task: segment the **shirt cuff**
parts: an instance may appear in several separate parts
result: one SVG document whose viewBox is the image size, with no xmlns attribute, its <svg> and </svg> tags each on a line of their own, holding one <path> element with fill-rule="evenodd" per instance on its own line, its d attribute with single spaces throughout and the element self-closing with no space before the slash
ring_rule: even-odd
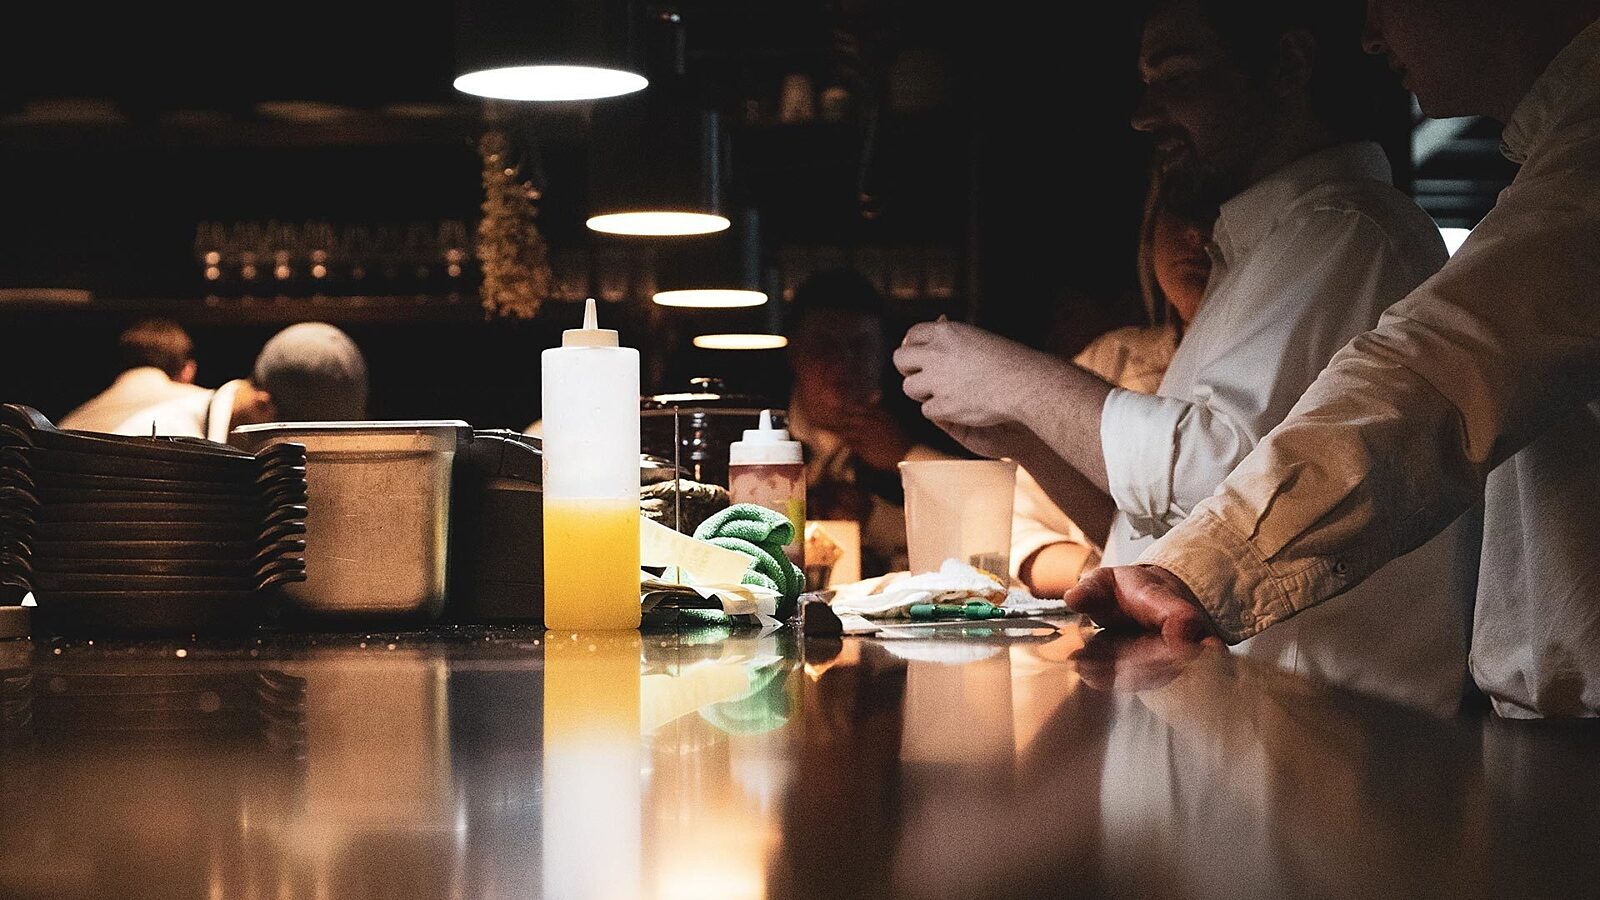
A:
<svg viewBox="0 0 1600 900">
<path fill-rule="evenodd" d="M 1106 466 L 1110 494 L 1118 510 L 1126 515 L 1136 538 L 1157 534 L 1166 526 L 1173 499 L 1173 472 L 1178 425 L 1189 404 L 1181 400 L 1114 388 L 1106 397 L 1101 416 L 1101 447 Z"/>
<path fill-rule="evenodd" d="M 1292 579 L 1280 579 L 1250 543 L 1219 518 L 1202 509 L 1147 549 L 1137 563 L 1161 566 L 1182 580 L 1196 596 L 1219 636 L 1230 644 L 1240 642 L 1296 612 L 1291 597 Z"/>
</svg>

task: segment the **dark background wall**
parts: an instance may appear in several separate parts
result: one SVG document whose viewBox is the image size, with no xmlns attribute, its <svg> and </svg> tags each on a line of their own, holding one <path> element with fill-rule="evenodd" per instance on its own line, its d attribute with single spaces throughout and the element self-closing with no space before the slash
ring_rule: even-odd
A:
<svg viewBox="0 0 1600 900">
<path fill-rule="evenodd" d="M 68 310 L 0 299 L 0 399 L 28 402 L 56 417 L 114 376 L 113 337 L 124 324 L 148 311 L 171 312 L 192 327 L 205 385 L 245 374 L 261 342 L 293 318 L 323 317 L 345 326 L 370 358 L 375 417 L 462 417 L 480 426 L 521 427 L 538 416 L 538 357 L 579 314 L 571 302 L 550 302 L 533 322 L 482 321 L 470 294 L 455 305 L 407 296 L 362 308 L 206 301 L 193 243 L 198 221 L 321 219 L 339 223 L 473 221 L 482 198 L 475 138 L 484 129 L 482 108 L 450 89 L 450 4 L 290 4 L 185 7 L 95 14 L 35 5 L 14 33 L 27 35 L 0 83 L 0 287 L 71 287 L 92 289 L 97 303 Z M 989 3 L 978 6 L 889 0 L 685 0 L 689 70 L 706 104 L 722 110 L 731 135 L 731 197 L 745 213 L 734 229 L 753 228 L 763 282 L 780 298 L 771 308 L 744 315 L 667 311 L 636 295 L 605 305 L 605 315 L 647 354 L 647 391 L 680 388 L 691 375 L 716 375 L 781 402 L 786 382 L 782 351 L 736 354 L 693 350 L 689 336 L 734 325 L 778 327 L 794 261 L 871 260 L 909 251 L 936 256 L 956 274 L 954 296 L 908 296 L 892 302 L 900 324 L 948 311 L 1057 352 L 1071 353 L 1100 331 L 1137 320 L 1133 255 L 1148 150 L 1126 122 L 1137 95 L 1135 16 L 1119 7 L 1090 17 L 1082 4 Z M 514 110 L 528 174 L 541 188 L 539 227 L 561 258 L 593 261 L 616 246 L 584 231 L 592 122 L 583 107 Z M 782 78 L 793 73 L 851 89 L 851 110 L 837 122 L 776 123 Z M 339 103 L 353 114 L 337 122 L 310 125 L 275 119 L 256 105 L 273 99 Z M 51 122 L 40 103 L 70 97 L 104 98 L 115 104 L 113 121 Z M 1408 125 L 1398 91 L 1393 141 L 1403 168 Z M 392 103 L 439 104 L 428 119 L 392 111 Z M 650 249 L 662 261 L 683 249 L 668 242 Z"/>
</svg>

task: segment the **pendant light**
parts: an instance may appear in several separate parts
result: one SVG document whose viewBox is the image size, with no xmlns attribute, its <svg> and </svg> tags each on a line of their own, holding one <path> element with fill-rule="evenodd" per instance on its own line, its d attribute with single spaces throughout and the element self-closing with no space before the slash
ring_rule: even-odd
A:
<svg viewBox="0 0 1600 900">
<path fill-rule="evenodd" d="M 730 221 L 723 211 L 724 152 L 720 113 L 695 108 L 687 92 L 659 86 L 642 95 L 620 99 L 595 110 L 590 159 L 590 216 L 586 224 L 590 230 L 613 235 L 637 237 L 667 237 L 712 234 L 729 229 Z"/>
<path fill-rule="evenodd" d="M 759 244 L 759 218 L 752 209 L 742 214 L 736 242 L 732 232 L 688 243 L 674 242 L 656 254 L 656 283 L 659 290 L 650 299 L 659 306 L 704 309 L 737 309 L 764 306 L 768 300 L 768 294 L 760 289 Z"/>
<path fill-rule="evenodd" d="M 463 92 L 489 98 L 524 101 L 580 101 L 619 96 L 642 90 L 649 83 L 638 50 L 639 15 L 635 0 L 456 0 L 455 88 Z"/>
<path fill-rule="evenodd" d="M 662 286 L 693 285 L 659 292 L 652 298 L 657 304 L 733 311 L 707 313 L 719 319 L 719 330 L 698 334 L 691 341 L 699 349 L 749 351 L 782 349 L 789 342 L 780 332 L 777 317 L 781 311 L 776 304 L 767 304 L 768 295 L 761 287 L 759 215 L 753 210 L 745 210 L 740 217 L 737 242 L 724 239 L 710 241 L 696 252 L 684 252 L 669 256 L 659 268 L 658 281 Z"/>
<path fill-rule="evenodd" d="M 691 308 L 726 309 L 759 306 L 767 302 L 767 294 L 756 290 L 725 288 L 688 288 L 656 292 L 652 297 L 652 301 L 660 306 Z"/>
<path fill-rule="evenodd" d="M 652 83 L 651 90 L 594 108 L 591 131 L 588 228 L 599 233 L 632 237 L 668 237 L 713 234 L 731 227 L 724 210 L 726 146 L 720 114 L 699 102 L 701 93 L 686 72 L 686 28 L 676 15 L 652 18 L 645 46 Z"/>
<path fill-rule="evenodd" d="M 788 339 L 782 335 L 753 332 L 746 333 L 723 333 L 698 335 L 691 340 L 696 348 L 716 350 L 734 350 L 745 351 L 782 349 L 788 345 Z"/>
</svg>

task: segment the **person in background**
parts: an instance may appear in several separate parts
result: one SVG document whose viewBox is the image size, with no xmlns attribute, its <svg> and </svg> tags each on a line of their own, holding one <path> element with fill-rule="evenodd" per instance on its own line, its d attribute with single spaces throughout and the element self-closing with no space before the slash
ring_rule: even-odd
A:
<svg viewBox="0 0 1600 900">
<path fill-rule="evenodd" d="M 956 443 L 926 421 L 896 387 L 886 341 L 886 309 L 882 296 L 865 277 L 850 268 L 815 271 L 798 287 L 790 307 L 788 329 L 792 387 L 788 413 L 788 429 L 805 447 L 808 519 L 849 519 L 860 523 L 863 577 L 904 569 L 907 565 L 903 491 L 897 464 L 903 460 L 950 458 L 966 455 Z"/>
<path fill-rule="evenodd" d="M 124 370 L 107 389 L 63 416 L 57 425 L 65 429 L 102 432 L 111 432 L 131 415 L 139 410 L 168 401 L 205 395 L 210 392 L 194 384 L 197 371 L 191 338 L 180 325 L 168 319 L 153 318 L 137 321 L 118 336 L 118 350 Z"/>
<path fill-rule="evenodd" d="M 1156 630 L 1178 650 L 1188 642 L 1268 636 L 1366 585 L 1392 559 L 1429 539 L 1476 502 L 1483 501 L 1482 556 L 1471 637 L 1471 676 L 1500 716 L 1519 718 L 1600 716 L 1600 412 L 1600 140 L 1600 0 L 1369 0 L 1364 45 L 1369 53 L 1385 56 L 1430 117 L 1488 116 L 1504 123 L 1503 151 L 1521 170 L 1448 264 L 1338 354 L 1285 419 L 1189 517 L 1125 567 L 1102 569 L 1067 596 L 1068 603 L 1103 624 Z M 1373 592 L 1361 611 L 1375 632 L 1388 631 L 1414 599 L 1409 591 Z"/>
<path fill-rule="evenodd" d="M 1434 274 L 1447 258 L 1438 228 L 1393 182 L 1382 148 L 1362 138 L 1377 120 L 1376 82 L 1367 75 L 1359 40 L 1363 11 L 1360 0 L 1158 0 L 1145 22 L 1138 61 L 1146 88 L 1132 124 L 1154 135 L 1160 165 L 1204 199 L 1219 201 L 1214 264 L 1204 304 L 1189 325 L 1156 396 L 1116 388 L 1082 369 L 957 322 L 915 326 L 896 355 L 908 395 L 976 451 L 1016 458 L 1052 493 L 1109 492 L 1118 508 L 1105 553 L 1109 564 L 1128 562 L 1188 515 L 1281 420 L 1341 346 L 1377 323 L 1384 310 Z M 1476 523 L 1466 520 L 1393 564 L 1363 590 L 1239 651 L 1290 670 L 1446 715 L 1459 709 L 1465 684 L 1467 639 L 1478 552 Z M 1405 597 L 1382 629 L 1373 629 L 1362 602 Z M 1312 467 L 1338 468 L 1341 458 L 1323 456 Z"/>
<path fill-rule="evenodd" d="M 367 368 L 360 350 L 346 334 L 330 324 L 313 322 L 291 325 L 269 340 L 258 355 L 250 378 L 231 381 L 200 396 L 184 397 L 156 405 L 132 415 L 115 429 L 116 433 L 134 435 L 151 434 L 200 437 L 224 443 L 235 426 L 273 421 L 332 421 L 365 419 L 368 388 Z"/>
<path fill-rule="evenodd" d="M 1186 326 L 1200 309 L 1212 264 L 1207 250 L 1217 210 L 1183 200 L 1158 170 L 1153 173 L 1142 220 L 1138 248 L 1138 275 L 1148 325 L 1120 328 L 1096 338 L 1073 359 L 1073 363 L 1118 387 L 1147 394 L 1156 394 Z M 1014 506 L 1011 573 L 1037 597 L 1058 597 L 1077 583 L 1082 573 L 1099 563 L 1114 507 L 1108 495 L 1095 509 L 1075 509 L 1076 519 L 1058 507 L 1026 469 L 1019 469 Z"/>
</svg>

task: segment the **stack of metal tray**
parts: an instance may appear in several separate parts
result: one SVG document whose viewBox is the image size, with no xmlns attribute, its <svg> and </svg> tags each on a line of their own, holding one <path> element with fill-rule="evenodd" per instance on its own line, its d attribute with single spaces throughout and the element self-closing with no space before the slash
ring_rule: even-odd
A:
<svg viewBox="0 0 1600 900">
<path fill-rule="evenodd" d="M 57 633 L 163 633 L 232 631 L 258 624 L 265 609 L 265 591 L 305 579 L 306 486 L 304 446 L 278 443 L 257 456 L 223 445 L 190 438 L 137 438 L 58 430 L 38 412 L 20 405 L 0 405 L 0 590 L 0 602 L 13 603 L 31 589 L 38 605 L 34 627 Z"/>
</svg>

